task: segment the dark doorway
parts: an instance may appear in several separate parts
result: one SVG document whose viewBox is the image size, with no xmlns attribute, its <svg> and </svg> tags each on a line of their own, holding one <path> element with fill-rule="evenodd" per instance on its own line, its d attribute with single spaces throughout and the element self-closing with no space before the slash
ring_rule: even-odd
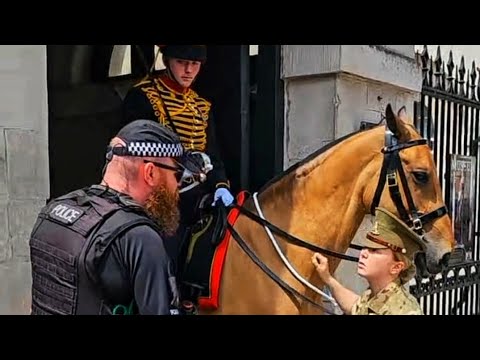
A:
<svg viewBox="0 0 480 360">
<path fill-rule="evenodd" d="M 90 46 L 86 45 L 58 46 L 48 46 L 49 140 L 51 199 L 77 188 L 99 182 L 104 161 L 104 153 L 107 142 L 117 129 L 120 117 L 121 102 L 128 87 L 141 79 L 145 72 L 144 60 L 137 53 L 138 48 L 149 50 L 149 45 L 131 46 L 131 73 L 113 77 L 109 72 L 114 45 Z M 242 189 L 255 190 L 281 170 L 283 165 L 283 89 L 280 79 L 280 45 L 259 45 L 258 54 L 249 55 L 249 45 L 208 45 L 208 60 L 195 86 L 198 91 L 213 102 L 215 109 L 216 130 L 227 172 L 235 192 Z M 146 51 L 145 59 L 151 62 L 154 52 Z"/>
<path fill-rule="evenodd" d="M 50 198 L 57 197 L 75 189 L 97 183 L 101 181 L 101 171 L 104 164 L 106 146 L 119 120 L 121 99 L 112 85 L 106 82 L 94 81 L 94 76 L 102 72 L 108 75 L 108 68 L 110 56 L 113 46 L 63 45 L 48 45 L 47 50 L 47 71 L 49 123 Z"/>
<path fill-rule="evenodd" d="M 220 146 L 227 173 L 230 179 L 232 189 L 236 192 L 249 186 L 248 181 L 249 159 L 248 154 L 249 146 L 249 134 L 248 130 L 249 120 L 250 83 L 249 72 L 249 45 L 229 45 L 225 46 L 208 46 L 208 60 L 195 86 L 199 93 L 213 102 L 215 124 L 218 142 Z"/>
<path fill-rule="evenodd" d="M 251 74 L 252 82 L 251 86 L 250 119 L 250 142 L 249 185 L 252 190 L 257 190 L 272 178 L 283 171 L 284 163 L 284 85 L 281 79 L 281 45 L 259 45 L 258 54 L 251 58 Z"/>
<path fill-rule="evenodd" d="M 245 189 L 255 191 L 270 179 L 283 170 L 283 142 L 284 138 L 283 101 L 283 84 L 280 78 L 280 45 L 259 45 L 257 52 L 250 54 L 248 45 L 229 45 L 223 46 L 213 45 L 208 47 L 208 60 L 197 84 L 198 91 L 211 99 L 214 103 L 218 138 L 222 148 L 224 161 L 235 192 Z"/>
</svg>

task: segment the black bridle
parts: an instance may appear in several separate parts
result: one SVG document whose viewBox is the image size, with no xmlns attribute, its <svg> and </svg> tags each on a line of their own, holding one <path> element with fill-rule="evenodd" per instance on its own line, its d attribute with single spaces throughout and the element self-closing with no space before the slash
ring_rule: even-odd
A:
<svg viewBox="0 0 480 360">
<path fill-rule="evenodd" d="M 387 184 L 391 197 L 396 207 L 401 219 L 426 242 L 428 241 L 424 237 L 425 231 L 423 227 L 425 223 L 428 223 L 447 214 L 448 212 L 446 206 L 444 205 L 435 210 L 426 214 L 420 213 L 414 203 L 400 157 L 400 151 L 414 146 L 427 145 L 427 139 L 418 139 L 405 142 L 399 143 L 398 139 L 387 127 L 385 135 L 385 147 L 381 150 L 384 155 L 384 159 L 376 191 L 372 202 L 370 211 L 373 216 L 375 214 L 375 210 L 379 203 L 385 184 Z M 409 210 L 407 210 L 402 200 L 398 182 L 397 171 L 400 178 L 404 191 Z"/>
<path fill-rule="evenodd" d="M 378 183 L 371 206 L 371 214 L 375 215 L 375 210 L 379 203 L 385 184 L 387 184 L 392 199 L 402 220 L 414 231 L 421 236 L 425 244 L 427 241 L 424 237 L 424 232 L 423 225 L 443 216 L 448 212 L 446 206 L 442 206 L 437 209 L 426 214 L 419 212 L 414 203 L 400 157 L 400 151 L 414 146 L 427 145 L 428 143 L 426 139 L 418 139 L 400 143 L 397 137 L 390 131 L 386 124 L 385 141 L 385 147 L 381 150 L 384 155 L 384 159 Z M 288 241 L 298 246 L 317 252 L 345 260 L 350 261 L 358 262 L 358 257 L 351 256 L 341 253 L 323 248 L 294 236 L 288 233 L 266 220 L 242 206 L 235 204 L 233 206 L 237 208 L 240 212 L 256 222 L 268 228 L 274 233 L 282 237 Z M 287 284 L 262 262 L 250 247 L 241 237 L 231 224 L 227 223 L 230 232 L 239 245 L 260 268 L 293 297 L 297 296 L 313 305 L 322 309 L 329 313 L 322 305 L 316 303 Z M 397 175 L 397 171 L 405 193 L 409 211 L 405 207 L 401 197 Z M 350 244 L 350 248 L 361 250 L 361 246 Z"/>
</svg>

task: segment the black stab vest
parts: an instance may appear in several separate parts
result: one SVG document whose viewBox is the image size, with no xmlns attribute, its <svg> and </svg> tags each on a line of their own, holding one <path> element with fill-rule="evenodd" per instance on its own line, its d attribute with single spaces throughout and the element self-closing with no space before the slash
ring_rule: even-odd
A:
<svg viewBox="0 0 480 360">
<path fill-rule="evenodd" d="M 147 224 L 160 233 L 160 229 L 145 213 L 141 207 L 129 198 L 99 185 L 95 185 L 89 188 L 78 190 L 53 200 L 40 211 L 29 240 L 32 270 L 32 314 L 45 315 L 83 315 L 110 314 L 113 304 L 109 303 L 95 270 L 100 265 L 113 241 L 124 232 L 132 227 Z M 111 191 L 116 194 L 115 201 L 101 197 L 102 191 Z M 95 236 L 101 227 L 101 234 L 110 234 L 106 236 Z"/>
</svg>

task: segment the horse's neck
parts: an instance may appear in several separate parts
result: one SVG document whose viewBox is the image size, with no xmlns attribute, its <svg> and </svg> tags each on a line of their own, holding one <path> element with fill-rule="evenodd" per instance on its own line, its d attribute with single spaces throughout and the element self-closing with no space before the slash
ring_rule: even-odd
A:
<svg viewBox="0 0 480 360">
<path fill-rule="evenodd" d="M 328 249 L 344 252 L 359 226 L 365 213 L 364 195 L 365 187 L 378 172 L 378 163 L 372 166 L 374 156 L 383 144 L 379 129 L 348 139 L 291 172 L 265 189 L 258 197 L 261 211 L 268 221 L 289 233 L 300 238 Z M 230 285 L 236 289 L 222 287 L 219 313 L 298 313 L 299 309 L 278 285 L 271 281 L 232 241 L 225 265 L 223 282 Z M 291 286 L 302 292 L 306 292 L 306 287 L 293 277 L 270 241 L 264 228 L 241 214 L 234 227 L 261 261 Z M 304 278 L 320 287 L 309 257 L 313 256 L 311 251 L 289 243 L 280 236 L 275 236 L 281 250 L 295 270 Z M 251 198 L 244 204 L 250 210 L 255 211 L 255 206 Z M 336 269 L 337 263 L 331 263 L 331 270 Z M 269 294 L 261 297 L 257 294 Z"/>
<path fill-rule="evenodd" d="M 350 138 L 304 165 L 262 194 L 262 205 L 267 219 L 288 232 L 300 238 L 328 249 L 341 252 L 345 252 L 359 227 L 366 213 L 365 196 L 366 186 L 378 172 L 378 163 L 381 159 L 377 156 L 375 165 L 372 164 L 376 154 L 383 144 L 379 129 Z M 297 245 L 285 244 L 286 252 L 295 257 L 297 253 L 302 257 L 312 254 L 301 249 Z M 303 258 L 298 263 L 306 263 Z"/>
</svg>

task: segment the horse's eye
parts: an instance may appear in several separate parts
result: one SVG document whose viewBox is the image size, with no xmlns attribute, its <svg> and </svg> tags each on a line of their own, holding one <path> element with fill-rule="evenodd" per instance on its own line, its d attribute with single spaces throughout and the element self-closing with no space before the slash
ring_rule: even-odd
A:
<svg viewBox="0 0 480 360">
<path fill-rule="evenodd" d="M 421 184 L 425 184 L 428 183 L 429 179 L 428 173 L 421 171 L 414 171 L 413 174 L 415 181 Z"/>
</svg>

